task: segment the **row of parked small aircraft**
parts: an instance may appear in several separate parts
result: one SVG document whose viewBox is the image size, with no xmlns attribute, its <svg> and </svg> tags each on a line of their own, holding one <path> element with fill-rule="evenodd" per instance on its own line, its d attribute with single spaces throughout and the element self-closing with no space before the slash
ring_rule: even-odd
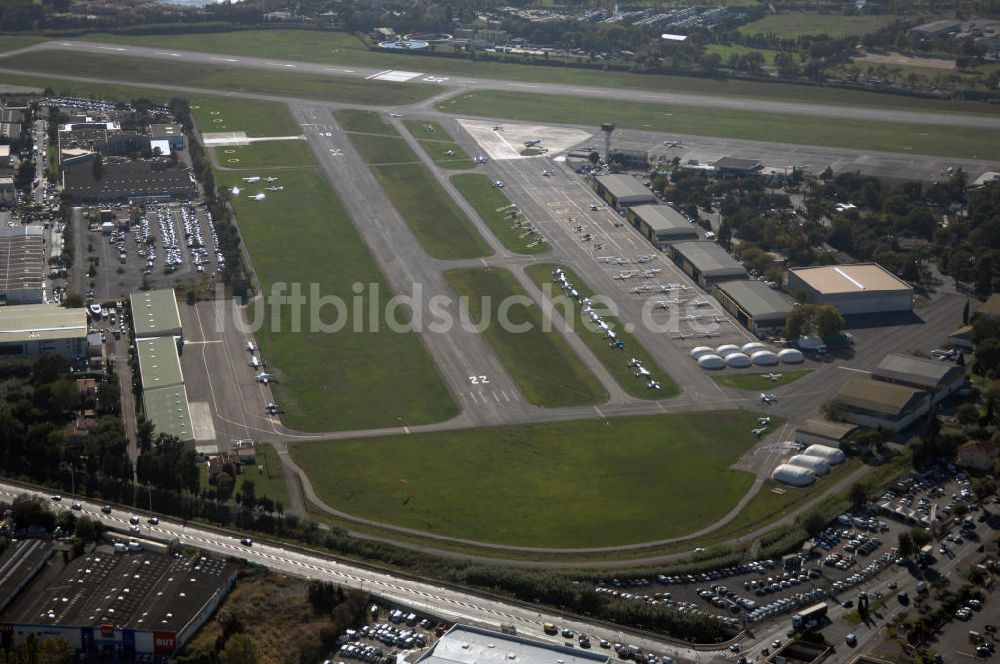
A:
<svg viewBox="0 0 1000 664">
<path fill-rule="evenodd" d="M 246 350 L 251 354 L 249 362 L 250 367 L 258 372 L 255 377 L 258 383 L 268 384 L 275 379 L 274 375 L 260 370 L 262 366 L 262 361 L 258 356 L 258 348 L 254 345 L 252 341 L 247 341 Z M 265 412 L 270 415 L 275 415 L 280 413 L 280 408 L 275 402 L 269 402 L 265 407 Z"/>
<path fill-rule="evenodd" d="M 611 328 L 592 308 L 592 298 L 586 298 L 581 299 L 578 291 L 567 278 L 563 269 L 557 267 L 553 272 L 553 282 L 557 285 L 568 295 L 572 298 L 580 301 L 582 307 L 583 313 L 589 316 L 590 320 L 597 328 L 601 330 L 605 338 L 609 340 L 609 344 L 612 348 L 619 349 L 624 349 L 625 345 L 624 343 Z"/>
<path fill-rule="evenodd" d="M 640 360 L 636 358 L 632 358 L 627 365 L 635 370 L 634 375 L 638 378 L 647 380 L 647 388 L 659 390 L 661 387 L 660 383 L 654 379 L 648 369 L 645 368 Z"/>
</svg>

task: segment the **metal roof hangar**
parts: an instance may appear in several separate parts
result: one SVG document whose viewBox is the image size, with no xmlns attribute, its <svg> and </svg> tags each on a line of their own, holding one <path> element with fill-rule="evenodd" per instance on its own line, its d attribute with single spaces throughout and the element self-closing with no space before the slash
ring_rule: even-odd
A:
<svg viewBox="0 0 1000 664">
<path fill-rule="evenodd" d="M 834 399 L 835 403 L 843 407 L 844 411 L 843 419 L 852 423 L 871 428 L 881 427 L 896 432 L 903 430 L 928 411 L 930 406 L 930 398 L 924 390 L 865 378 L 852 378 Z"/>
<path fill-rule="evenodd" d="M 446 633 L 421 657 L 417 660 L 418 664 L 609 664 L 610 656 L 603 654 L 496 632 L 460 624 L 456 624 Z"/>
<path fill-rule="evenodd" d="M 688 222 L 678 211 L 666 205 L 641 204 L 629 208 L 626 217 L 653 245 L 662 250 L 672 243 L 700 239 L 698 232 L 694 225 Z"/>
<path fill-rule="evenodd" d="M 787 287 L 790 292 L 804 291 L 809 302 L 833 306 L 843 315 L 912 311 L 913 288 L 876 263 L 846 265 L 797 268 L 789 269 Z"/>
<path fill-rule="evenodd" d="M 87 355 L 87 341 L 88 327 L 86 310 L 82 308 L 65 308 L 52 304 L 26 304 L 28 305 L 0 307 L 0 354 L 36 356 L 46 352 L 56 353 L 70 360 Z"/>
<path fill-rule="evenodd" d="M 46 265 L 44 234 L 43 226 L 33 225 L 20 225 L 0 228 L 0 295 L 8 305 L 39 304 L 44 303 L 44 280 Z"/>
<path fill-rule="evenodd" d="M 655 203 L 656 199 L 654 194 L 631 175 L 615 174 L 596 176 L 593 181 L 597 192 L 608 204 L 617 209 L 621 209 L 632 206 L 649 203 Z"/>
<path fill-rule="evenodd" d="M 929 391 L 932 398 L 932 404 L 940 401 L 960 388 L 965 382 L 965 369 L 952 363 L 902 354 L 888 354 L 872 373 L 873 379 Z"/>
<path fill-rule="evenodd" d="M 713 294 L 724 309 L 731 313 L 740 323 L 757 336 L 767 336 L 783 328 L 787 317 L 794 307 L 792 300 L 759 281 L 753 280 L 735 280 L 718 283 Z"/>
<path fill-rule="evenodd" d="M 183 338 L 182 328 L 176 296 L 172 289 L 162 289 L 158 290 L 134 292 L 130 297 L 131 314 L 136 340 L 167 336 Z"/>
<path fill-rule="evenodd" d="M 703 288 L 725 281 L 746 278 L 746 269 L 716 243 L 704 241 L 689 241 L 673 244 L 670 248 L 671 258 L 690 276 Z"/>
</svg>

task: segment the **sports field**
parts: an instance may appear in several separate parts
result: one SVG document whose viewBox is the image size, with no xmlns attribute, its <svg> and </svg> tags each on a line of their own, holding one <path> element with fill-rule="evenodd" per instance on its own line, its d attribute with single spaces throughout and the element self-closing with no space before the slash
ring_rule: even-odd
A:
<svg viewBox="0 0 1000 664">
<path fill-rule="evenodd" d="M 831 14 L 803 13 L 782 13 L 768 16 L 740 27 L 739 32 L 750 35 L 759 34 L 774 34 L 786 39 L 794 40 L 799 37 L 809 35 L 825 35 L 836 38 L 852 35 L 861 36 L 878 30 L 900 20 L 900 16 L 886 15 L 872 15 L 850 16 Z"/>
<path fill-rule="evenodd" d="M 479 173 L 468 173 L 451 176 L 451 181 L 462 195 L 474 208 L 493 233 L 508 250 L 520 254 L 536 255 L 550 251 L 550 245 L 546 242 L 537 243 L 538 234 L 526 235 L 525 228 L 516 224 L 522 217 L 510 219 L 511 203 L 501 189 L 494 187 L 489 178 Z"/>
<path fill-rule="evenodd" d="M 754 475 L 728 468 L 756 443 L 748 433 L 757 416 L 743 410 L 551 423 L 291 445 L 291 452 L 297 464 L 306 469 L 321 500 L 353 515 L 450 536 L 511 545 L 582 548 L 642 542 L 682 535 L 712 524 L 727 513 L 750 488 Z"/>
<path fill-rule="evenodd" d="M 892 108 L 913 109 L 914 99 L 868 92 L 790 84 L 775 84 L 750 81 L 710 79 L 682 76 L 656 75 L 574 68 L 552 64 L 546 66 L 468 59 L 464 57 L 439 57 L 368 50 L 355 36 L 342 33 L 287 30 L 264 30 L 249 32 L 226 32 L 209 34 L 131 35 L 91 34 L 80 39 L 159 48 L 173 48 L 214 53 L 274 58 L 339 65 L 408 70 L 448 76 L 477 76 L 540 83 L 594 85 L 597 77 L 602 87 L 648 91 L 662 91 L 759 98 Z M 919 100 L 921 110 L 990 112 L 989 107 L 981 103 L 950 100 Z"/>
<path fill-rule="evenodd" d="M 448 271 L 445 276 L 458 295 L 467 299 L 469 318 L 473 324 L 483 323 L 483 334 L 493 347 L 502 363 L 529 402 L 544 407 L 556 407 L 600 403 L 608 397 L 599 382 L 583 364 L 560 333 L 553 330 L 545 331 L 540 307 L 534 301 L 529 305 L 519 303 L 509 307 L 506 313 L 507 324 L 502 324 L 500 310 L 504 303 L 515 297 L 531 301 L 510 272 L 504 269 L 468 269 Z"/>
<path fill-rule="evenodd" d="M 834 122 L 799 115 L 773 114 L 632 102 L 625 104 L 618 101 L 512 92 L 481 91 L 463 94 L 437 104 L 440 110 L 456 114 L 545 123 L 581 124 L 597 127 L 603 122 L 615 122 L 618 126 L 644 130 L 771 142 L 800 144 L 892 152 L 908 152 L 957 158 L 1000 159 L 1000 130 L 840 119 Z"/>
<path fill-rule="evenodd" d="M 431 121 L 405 120 L 404 124 L 432 160 L 440 167 L 452 170 L 459 170 L 471 168 L 474 164 L 472 160 L 439 123 Z"/>
<path fill-rule="evenodd" d="M 240 92 L 255 93 L 362 104 L 384 103 L 388 97 L 402 104 L 415 102 L 442 91 L 439 86 L 425 83 L 416 84 L 370 81 L 364 79 L 227 67 L 202 63 L 170 62 L 156 59 L 53 50 L 14 55 L 0 59 L 0 67 L 36 72 L 144 83 Z"/>
<path fill-rule="evenodd" d="M 490 249 L 471 222 L 394 128 L 382 122 L 378 115 L 369 111 L 346 110 L 336 112 L 335 117 L 348 133 L 350 139 L 370 168 L 396 209 L 405 220 L 428 254 L 439 259 L 475 258 L 490 255 Z"/>
<path fill-rule="evenodd" d="M 711 377 L 719 384 L 738 389 L 753 391 L 765 391 L 786 385 L 795 381 L 810 373 L 811 369 L 803 369 L 790 371 L 777 367 L 773 371 L 760 373 L 731 373 Z M 781 377 L 773 381 L 763 377 L 768 373 L 781 374 Z"/>
<path fill-rule="evenodd" d="M 657 399 L 675 396 L 681 392 L 669 375 L 652 357 L 633 335 L 625 330 L 616 317 L 601 314 L 601 318 L 610 325 L 626 347 L 622 349 L 613 348 L 602 332 L 590 326 L 590 319 L 584 315 L 578 302 L 565 296 L 552 282 L 552 273 L 557 264 L 536 264 L 525 268 L 526 273 L 542 289 L 550 288 L 551 296 L 566 304 L 565 310 L 561 308 L 564 318 L 571 321 L 580 336 L 624 390 L 634 397 L 645 399 Z M 628 364 L 632 358 L 640 360 L 660 384 L 659 390 L 649 388 L 646 380 L 641 380 L 634 375 L 635 369 Z M 579 293 L 581 299 L 592 298 L 595 292 L 575 273 L 565 266 L 558 266 L 563 268 L 568 279 Z M 598 307 L 598 314 L 603 309 Z"/>
</svg>

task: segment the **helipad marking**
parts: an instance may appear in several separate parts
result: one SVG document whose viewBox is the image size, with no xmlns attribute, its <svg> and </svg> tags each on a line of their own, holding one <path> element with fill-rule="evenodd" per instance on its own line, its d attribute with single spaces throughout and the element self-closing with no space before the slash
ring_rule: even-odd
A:
<svg viewBox="0 0 1000 664">
<path fill-rule="evenodd" d="M 386 70 L 368 76 L 365 80 L 376 80 L 396 82 L 405 82 L 423 75 L 419 72 L 413 72 L 398 70 Z"/>
</svg>

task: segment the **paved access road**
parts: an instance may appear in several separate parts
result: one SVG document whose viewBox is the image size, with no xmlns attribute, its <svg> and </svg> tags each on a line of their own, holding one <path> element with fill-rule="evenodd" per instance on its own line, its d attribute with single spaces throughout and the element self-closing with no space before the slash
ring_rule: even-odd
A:
<svg viewBox="0 0 1000 664">
<path fill-rule="evenodd" d="M 237 558 L 300 577 L 330 581 L 345 587 L 359 589 L 437 617 L 443 620 L 469 622 L 497 629 L 501 623 L 514 624 L 520 633 L 533 638 L 562 643 L 543 634 L 542 624 L 548 622 L 590 635 L 595 641 L 601 638 L 638 645 L 648 652 L 663 654 L 689 662 L 710 662 L 716 657 L 715 651 L 700 651 L 674 643 L 644 637 L 623 629 L 616 629 L 576 617 L 570 618 L 548 612 L 544 607 L 534 607 L 440 585 L 431 580 L 419 580 L 371 569 L 329 557 L 257 541 L 250 546 L 242 544 L 239 536 L 164 518 L 155 526 L 145 522 L 149 514 L 141 513 L 141 536 L 161 541 L 179 540 L 181 544 L 193 546 L 217 555 Z M 81 503 L 81 513 L 98 520 L 109 528 L 128 533 L 129 516 L 140 513 L 114 509 L 110 515 L 101 513 L 101 504 L 67 496 L 53 506 L 68 509 L 73 502 Z M 9 500 L 20 494 L 33 494 L 48 498 L 45 494 L 0 482 L 0 499 Z"/>
<path fill-rule="evenodd" d="M 761 99 L 745 97 L 733 97 L 639 90 L 627 90 L 567 84 L 532 83 L 466 76 L 444 76 L 428 72 L 418 72 L 412 81 L 446 86 L 450 88 L 519 91 L 541 94 L 554 94 L 601 99 L 605 98 L 712 108 L 721 108 L 751 112 L 779 113 L 830 118 L 988 128 L 1000 128 L 1000 117 L 960 113 L 908 111 Z M 46 42 L 10 52 L 4 55 L 47 50 L 62 50 L 147 58 L 176 62 L 240 68 L 261 69 L 368 79 L 378 75 L 385 70 L 363 67 L 341 66 L 285 60 L 207 53 L 192 51 L 103 43 L 58 40 Z M 432 59 L 414 59 L 412 66 L 417 69 L 433 64 Z"/>
</svg>

